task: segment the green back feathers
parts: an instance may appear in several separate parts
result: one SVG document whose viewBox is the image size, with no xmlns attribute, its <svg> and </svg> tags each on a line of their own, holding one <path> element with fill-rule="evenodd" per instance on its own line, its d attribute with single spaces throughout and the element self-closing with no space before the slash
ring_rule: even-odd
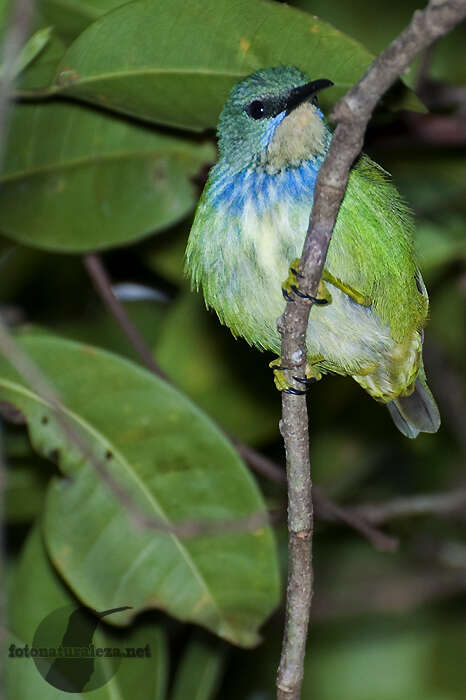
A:
<svg viewBox="0 0 466 700">
<path fill-rule="evenodd" d="M 413 223 L 411 213 L 384 170 L 366 156 L 362 156 L 351 172 L 345 197 L 340 210 L 330 247 L 326 265 L 330 272 L 372 300 L 374 310 L 390 327 L 394 338 L 398 343 L 409 339 L 414 330 L 423 326 L 427 314 L 428 300 L 419 290 L 415 277 L 418 273 L 413 250 Z"/>
</svg>

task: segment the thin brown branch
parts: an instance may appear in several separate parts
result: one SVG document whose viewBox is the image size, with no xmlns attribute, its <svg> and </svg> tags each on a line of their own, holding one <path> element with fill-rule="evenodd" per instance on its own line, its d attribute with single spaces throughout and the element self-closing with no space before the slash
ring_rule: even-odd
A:
<svg viewBox="0 0 466 700">
<path fill-rule="evenodd" d="M 255 472 L 274 482 L 282 485 L 286 484 L 286 475 L 284 470 L 277 464 L 262 454 L 258 452 L 253 448 L 241 442 L 234 440 L 233 443 L 239 454 L 250 467 Z"/>
<path fill-rule="evenodd" d="M 397 613 L 408 612 L 420 607 L 428 602 L 446 599 L 466 592 L 466 572 L 465 568 L 453 569 L 440 568 L 436 569 L 424 569 L 417 573 L 403 574 L 398 576 L 369 578 L 363 575 L 358 576 L 358 586 L 347 586 L 337 593 L 321 592 L 317 591 L 313 608 L 313 619 L 318 621 L 332 619 L 337 619 L 369 612 Z"/>
<path fill-rule="evenodd" d="M 139 332 L 132 322 L 124 307 L 114 293 L 112 287 L 112 282 L 99 256 L 95 254 L 88 254 L 83 257 L 84 265 L 98 293 L 111 313 L 115 318 L 126 336 L 147 369 L 162 378 L 167 380 L 167 376 L 165 373 L 155 361 L 151 351 L 147 345 Z"/>
<path fill-rule="evenodd" d="M 402 498 L 397 498 L 390 501 L 378 504 L 368 504 L 360 505 L 350 509 L 351 512 L 374 524 L 380 524 L 393 520 L 426 515 L 449 516 L 459 512 L 464 513 L 466 509 L 466 488 L 460 488 L 456 490 L 440 493 L 419 495 Z"/>
<path fill-rule="evenodd" d="M 433 41 L 423 52 L 419 69 L 418 74 L 416 80 L 416 93 L 420 94 L 419 93 L 422 89 L 426 81 L 428 80 L 432 66 L 435 48 L 435 44 Z"/>
<path fill-rule="evenodd" d="M 394 125 L 384 125 L 373 129 L 369 132 L 366 142 L 369 147 L 375 148 L 379 151 L 389 151 L 395 149 L 415 149 L 425 147 L 433 149 L 442 148 L 464 148 L 466 144 L 466 121 L 464 115 L 458 114 L 449 115 L 441 114 L 419 114 L 405 113 Z"/>
<path fill-rule="evenodd" d="M 337 104 L 332 115 L 337 125 L 328 154 L 320 170 L 316 185 L 314 202 L 299 268 L 302 290 L 315 298 L 333 229 L 345 191 L 350 169 L 362 147 L 365 130 L 377 102 L 398 77 L 407 69 L 414 57 L 439 37 L 445 34 L 466 16 L 466 2 L 462 0 L 430 0 L 425 10 L 415 12 L 410 24 L 373 63 L 364 76 Z M 299 700 L 301 693 L 307 632 L 312 594 L 312 534 L 313 520 L 306 398 L 283 393 L 281 429 L 286 451 L 288 484 L 289 570 L 285 627 L 281 659 L 277 678 L 278 700 Z M 311 304 L 308 300 L 296 298 L 293 303 L 288 303 L 279 324 L 282 340 L 281 356 L 283 365 L 290 368 L 285 375 L 292 385 L 294 375 L 304 376 L 306 357 L 306 335 Z"/>
<path fill-rule="evenodd" d="M 397 548 L 399 543 L 397 538 L 386 534 L 375 528 L 371 519 L 365 516 L 364 512 L 361 512 L 355 509 L 342 507 L 330 500 L 319 487 L 314 487 L 313 492 L 313 497 L 315 508 L 316 517 L 330 522 L 339 521 L 347 525 L 364 536 L 377 550 L 387 552 L 394 552 Z"/>
</svg>

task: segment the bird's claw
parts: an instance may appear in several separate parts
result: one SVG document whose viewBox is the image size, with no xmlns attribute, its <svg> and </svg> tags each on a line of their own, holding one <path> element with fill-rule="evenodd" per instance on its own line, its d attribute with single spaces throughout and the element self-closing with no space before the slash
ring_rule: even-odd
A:
<svg viewBox="0 0 466 700">
<path fill-rule="evenodd" d="M 282 392 L 283 393 L 293 395 L 304 395 L 308 392 L 305 390 L 300 390 L 290 386 L 290 387 L 281 390 Z"/>
<path fill-rule="evenodd" d="M 323 356 L 318 356 L 312 364 L 309 360 L 306 364 L 305 377 L 291 376 L 295 381 L 305 385 L 306 389 L 299 389 L 292 386 L 285 376 L 284 371 L 292 368 L 282 365 L 280 357 L 269 363 L 269 367 L 274 371 L 274 382 L 277 389 L 282 392 L 292 395 L 302 395 L 306 394 L 307 388 L 310 385 L 321 379 L 322 375 L 316 365 L 324 360 Z"/>
<path fill-rule="evenodd" d="M 285 287 L 282 287 L 282 294 L 286 301 L 290 302 L 294 302 L 294 300 L 289 294 Z"/>
<path fill-rule="evenodd" d="M 302 377 L 293 376 L 293 379 L 298 382 L 309 386 L 317 382 L 318 378 L 314 376 L 301 378 Z"/>
<path fill-rule="evenodd" d="M 290 272 L 297 278 L 303 278 L 304 276 L 298 271 L 297 267 L 290 266 Z"/>
<path fill-rule="evenodd" d="M 298 284 L 298 279 L 304 276 L 298 271 L 299 260 L 297 259 L 292 261 L 289 271 L 289 275 L 282 286 L 282 292 L 284 299 L 288 302 L 294 302 L 293 294 L 303 299 L 306 299 L 318 305 L 324 305 L 331 302 L 331 296 L 324 283 L 321 281 L 318 288 L 319 293 L 318 297 L 313 296 L 305 293 L 300 290 Z"/>
<path fill-rule="evenodd" d="M 314 303 L 318 304 L 319 305 L 324 305 L 329 303 L 328 299 L 324 298 L 318 298 L 304 293 L 299 290 L 296 285 L 291 285 L 291 289 L 295 294 L 301 298 L 310 300 Z"/>
</svg>

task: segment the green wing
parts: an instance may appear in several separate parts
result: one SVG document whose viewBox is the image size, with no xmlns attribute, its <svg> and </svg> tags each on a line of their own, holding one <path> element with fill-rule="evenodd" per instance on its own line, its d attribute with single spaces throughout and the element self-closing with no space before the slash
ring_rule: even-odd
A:
<svg viewBox="0 0 466 700">
<path fill-rule="evenodd" d="M 329 283 L 332 276 L 340 283 L 340 288 L 362 305 L 372 304 L 374 310 L 390 327 L 395 340 L 400 343 L 410 337 L 414 329 L 423 326 L 427 313 L 427 299 L 419 290 L 416 281 L 417 266 L 414 253 L 412 216 L 393 184 L 389 181 L 387 173 L 367 157 L 363 155 L 351 172 L 345 197 L 342 203 L 327 258 L 326 267 Z"/>
</svg>

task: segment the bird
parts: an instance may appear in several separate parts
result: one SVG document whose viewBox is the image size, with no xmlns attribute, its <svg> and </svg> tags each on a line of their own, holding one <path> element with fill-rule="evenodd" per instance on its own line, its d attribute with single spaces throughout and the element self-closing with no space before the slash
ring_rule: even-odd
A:
<svg viewBox="0 0 466 700">
<path fill-rule="evenodd" d="M 228 326 L 235 337 L 242 337 L 251 345 L 280 355 L 280 338 L 276 322 L 284 311 L 286 300 L 300 294 L 297 273 L 292 264 L 300 257 L 313 203 L 316 180 L 332 139 L 332 131 L 318 103 L 318 92 L 334 84 L 328 79 L 312 80 L 297 67 L 280 65 L 256 71 L 234 85 L 220 115 L 217 131 L 219 158 L 211 169 L 197 207 L 186 248 L 185 268 L 193 289 L 202 290 L 206 306 L 214 309 L 221 323 Z M 413 234 L 413 216 L 385 170 L 363 153 L 352 167 L 327 254 L 316 304 L 311 307 L 306 338 L 306 375 L 310 383 L 330 373 L 352 377 L 372 398 L 386 405 L 397 428 L 408 438 L 415 438 L 420 432 L 435 433 L 440 425 L 440 413 L 427 384 L 422 355 L 424 328 L 428 313 L 429 297 L 416 261 Z M 297 391 L 276 381 L 278 387 L 293 394 Z"/>
</svg>

